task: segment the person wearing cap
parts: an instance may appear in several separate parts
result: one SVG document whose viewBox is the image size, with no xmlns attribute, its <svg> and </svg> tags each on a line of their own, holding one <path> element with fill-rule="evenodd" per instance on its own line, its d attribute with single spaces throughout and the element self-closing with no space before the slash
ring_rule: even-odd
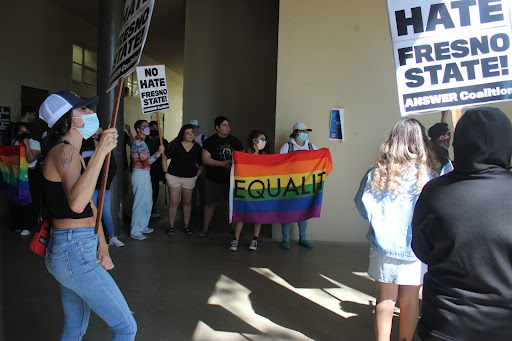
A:
<svg viewBox="0 0 512 341">
<path fill-rule="evenodd" d="M 86 169 L 80 151 L 83 140 L 92 136 L 99 128 L 98 116 L 90 109 L 97 105 L 98 97 L 87 98 L 83 99 L 68 90 L 49 95 L 40 107 L 39 115 L 51 129 L 50 141 L 51 147 L 46 154 L 42 169 L 43 179 L 43 199 L 50 217 L 52 226 L 46 252 L 46 265 L 48 270 L 60 284 L 61 297 L 64 315 L 64 324 L 61 339 L 72 340 L 80 340 L 87 330 L 91 308 L 110 326 L 115 340 L 134 340 L 137 329 L 137 325 L 123 295 L 114 280 L 107 271 L 115 267 L 110 255 L 101 224 L 95 234 L 95 218 L 97 211 L 92 199 L 96 184 L 106 156 L 117 146 L 118 134 L 115 128 L 105 129 L 95 150 L 92 154 Z"/>
<path fill-rule="evenodd" d="M 131 176 L 132 187 L 134 196 L 134 200 L 132 208 L 131 231 L 130 238 L 138 240 L 144 240 L 148 238 L 143 234 L 153 233 L 154 229 L 148 226 L 150 220 L 153 200 L 152 195 L 152 187 L 150 171 L 152 164 L 159 159 L 165 149 L 164 145 L 160 145 L 155 153 L 151 154 L 148 146 L 145 141 L 146 136 L 150 134 L 149 123 L 145 120 L 139 120 L 134 124 L 134 128 L 137 133 L 131 148 L 131 153 L 133 168 Z"/>
<path fill-rule="evenodd" d="M 437 123 L 430 127 L 428 131 L 428 135 L 431 140 L 431 150 L 435 155 L 438 162 L 435 168 L 438 174 L 443 167 L 450 161 L 449 154 L 449 150 L 451 138 L 451 133 L 447 122 L 446 116 L 449 111 L 442 111 L 442 118 L 440 123 Z"/>
<path fill-rule="evenodd" d="M 200 126 L 198 120 L 194 120 L 196 119 L 192 120 L 189 123 L 194 126 L 194 127 L 193 131 L 195 136 L 194 141 L 200 145 L 202 148 L 203 143 L 208 137 L 207 135 L 201 134 L 199 132 L 199 128 Z"/>
<path fill-rule="evenodd" d="M 309 133 L 313 129 L 309 129 L 305 123 L 298 122 L 293 125 L 293 131 L 290 136 L 290 140 L 281 147 L 280 154 L 284 154 L 297 151 L 310 150 L 319 150 L 316 146 L 309 141 Z M 299 245 L 308 248 L 313 248 L 313 244 L 305 238 L 306 236 L 308 220 L 297 222 L 299 227 Z M 290 249 L 290 244 L 289 240 L 290 236 L 290 230 L 292 222 L 282 223 L 282 231 L 283 239 L 281 245 L 282 249 Z"/>
</svg>

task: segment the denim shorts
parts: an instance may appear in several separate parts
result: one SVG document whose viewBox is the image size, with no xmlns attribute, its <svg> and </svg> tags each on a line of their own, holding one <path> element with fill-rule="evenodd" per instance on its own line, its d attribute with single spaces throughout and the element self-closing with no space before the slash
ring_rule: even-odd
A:
<svg viewBox="0 0 512 341">
<path fill-rule="evenodd" d="M 48 270 L 60 284 L 62 304 L 64 312 L 64 325 L 61 340 L 79 340 L 85 334 L 88 324 L 91 309 L 109 325 L 114 335 L 114 340 L 134 340 L 137 329 L 136 323 L 124 297 L 113 279 L 97 260 L 97 252 L 98 238 L 94 231 L 94 227 L 84 227 L 82 228 L 60 229 L 52 228 L 50 238 L 46 252 L 45 262 Z"/>
<path fill-rule="evenodd" d="M 418 260 L 414 260 L 410 261 L 393 258 L 382 254 L 370 247 L 370 260 L 369 264 L 368 275 L 377 281 L 385 283 L 389 283 L 401 285 L 409 285 L 418 286 L 423 284 L 423 277 L 427 270 L 427 265 Z"/>
</svg>

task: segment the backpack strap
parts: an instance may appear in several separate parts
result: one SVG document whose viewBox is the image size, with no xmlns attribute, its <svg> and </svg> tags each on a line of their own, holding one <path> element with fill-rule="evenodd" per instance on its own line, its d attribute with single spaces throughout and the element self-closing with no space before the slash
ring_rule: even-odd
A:
<svg viewBox="0 0 512 341">
<path fill-rule="evenodd" d="M 313 150 L 313 147 L 311 142 L 308 142 L 308 144 L 309 150 Z"/>
<path fill-rule="evenodd" d="M 205 139 L 206 138 L 204 134 L 202 134 L 201 137 L 201 142 L 203 143 Z"/>
<path fill-rule="evenodd" d="M 294 147 L 291 141 L 288 141 L 288 153 L 292 152 L 294 151 Z"/>
</svg>

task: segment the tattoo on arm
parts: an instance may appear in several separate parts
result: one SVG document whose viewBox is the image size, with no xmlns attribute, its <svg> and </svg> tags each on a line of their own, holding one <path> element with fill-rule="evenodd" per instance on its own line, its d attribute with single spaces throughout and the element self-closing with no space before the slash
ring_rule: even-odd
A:
<svg viewBox="0 0 512 341">
<path fill-rule="evenodd" d="M 66 166 L 70 167 L 72 160 L 72 159 L 74 152 L 74 148 L 72 147 L 66 151 L 66 148 L 63 148 L 61 154 L 61 163 L 63 167 Z"/>
</svg>

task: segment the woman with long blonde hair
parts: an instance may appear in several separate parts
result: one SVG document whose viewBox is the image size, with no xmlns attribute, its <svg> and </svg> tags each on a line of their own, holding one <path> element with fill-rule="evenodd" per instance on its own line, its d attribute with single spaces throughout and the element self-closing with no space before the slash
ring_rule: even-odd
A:
<svg viewBox="0 0 512 341">
<path fill-rule="evenodd" d="M 368 274 L 375 279 L 377 291 L 377 299 L 374 318 L 375 334 L 378 341 L 390 339 L 394 308 L 398 298 L 400 305 L 400 317 L 399 340 L 412 340 L 418 321 L 419 311 L 418 293 L 423 281 L 423 276 L 427 270 L 426 265 L 417 259 L 411 248 L 411 223 L 415 204 L 424 185 L 432 178 L 433 174 L 428 139 L 425 134 L 425 128 L 416 119 L 401 119 L 393 128 L 388 138 L 381 146 L 381 156 L 376 166 L 369 171 L 363 179 L 358 193 L 355 199 L 357 208 L 362 217 L 369 220 L 370 226 L 367 236 L 370 246 L 370 261 Z"/>
</svg>

